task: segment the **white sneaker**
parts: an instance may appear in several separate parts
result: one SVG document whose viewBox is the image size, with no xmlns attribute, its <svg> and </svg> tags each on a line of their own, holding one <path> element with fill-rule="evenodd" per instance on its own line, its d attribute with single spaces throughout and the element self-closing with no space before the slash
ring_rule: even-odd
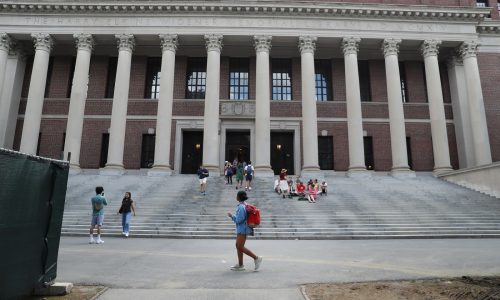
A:
<svg viewBox="0 0 500 300">
<path fill-rule="evenodd" d="M 247 189 L 252 190 L 252 188 L 250 187 Z"/>
<path fill-rule="evenodd" d="M 241 265 L 241 266 L 238 264 L 235 265 L 230 268 L 233 271 L 244 271 L 245 269 L 244 265 Z"/>
<path fill-rule="evenodd" d="M 262 262 L 262 256 L 258 256 L 260 257 L 256 257 L 258 258 L 254 260 L 255 264 L 255 269 L 253 270 L 257 271 L 259 268 Z"/>
<path fill-rule="evenodd" d="M 90 237 L 89 244 L 93 244 L 97 242 L 93 239 L 95 238 L 91 238 Z"/>
<path fill-rule="evenodd" d="M 99 237 L 96 241 L 97 244 L 102 244 L 105 242 L 101 239 Z"/>
<path fill-rule="evenodd" d="M 129 235 L 129 233 L 127 231 L 125 234 L 125 237 L 128 237 Z"/>
</svg>

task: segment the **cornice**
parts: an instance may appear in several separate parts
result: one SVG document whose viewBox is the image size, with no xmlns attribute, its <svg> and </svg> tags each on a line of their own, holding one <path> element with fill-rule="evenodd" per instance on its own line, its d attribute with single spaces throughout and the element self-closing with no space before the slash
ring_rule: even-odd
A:
<svg viewBox="0 0 500 300">
<path fill-rule="evenodd" d="M 247 1 L 226 3 L 202 2 L 149 2 L 123 1 L 107 2 L 87 1 L 57 2 L 15 1 L 0 1 L 0 13 L 23 14 L 94 14 L 98 15 L 121 14 L 132 15 L 143 14 L 147 15 L 156 14 L 243 14 L 283 16 L 301 16 L 374 18 L 395 19 L 418 19 L 447 21 L 451 20 L 468 21 L 481 21 L 490 13 L 490 8 L 452 7 L 445 7 L 439 6 L 370 4 L 334 3 L 329 4 L 321 3 L 283 3 L 279 2 L 267 3 Z"/>
<path fill-rule="evenodd" d="M 486 20 L 488 21 L 481 22 L 476 28 L 477 32 L 481 34 L 499 34 L 500 32 L 500 22 L 498 21 L 494 21 Z"/>
</svg>

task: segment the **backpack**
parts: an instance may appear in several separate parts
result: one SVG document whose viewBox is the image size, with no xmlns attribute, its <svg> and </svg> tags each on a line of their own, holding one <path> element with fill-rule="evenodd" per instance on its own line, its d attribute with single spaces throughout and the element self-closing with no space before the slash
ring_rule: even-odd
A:
<svg viewBox="0 0 500 300">
<path fill-rule="evenodd" d="M 245 204 L 245 208 L 247 213 L 247 225 L 252 228 L 256 228 L 257 227 L 260 225 L 260 209 L 253 205 L 247 204 Z"/>
<path fill-rule="evenodd" d="M 246 169 L 246 174 L 250 176 L 254 175 L 253 174 L 253 170 L 252 166 L 247 166 Z"/>
</svg>

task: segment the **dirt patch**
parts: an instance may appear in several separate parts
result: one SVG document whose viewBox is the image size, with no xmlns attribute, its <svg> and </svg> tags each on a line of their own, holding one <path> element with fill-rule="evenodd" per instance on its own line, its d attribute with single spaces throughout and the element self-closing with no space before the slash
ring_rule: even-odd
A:
<svg viewBox="0 0 500 300">
<path fill-rule="evenodd" d="M 40 296 L 30 298 L 30 300 L 90 300 L 99 293 L 104 290 L 105 286 L 74 286 L 71 293 L 67 295 L 63 296 L 53 296 L 49 297 L 45 296 L 44 297 Z"/>
<path fill-rule="evenodd" d="M 401 281 L 384 281 L 353 283 L 339 284 L 309 284 L 305 285 L 305 293 L 311 300 L 328 299 L 342 300 L 375 299 L 393 300 L 398 299 L 421 300 L 419 299 L 446 300 L 450 299 L 457 300 L 475 300 L 477 299 L 500 300 L 500 277 L 464 277 L 459 278 L 423 280 Z"/>
</svg>

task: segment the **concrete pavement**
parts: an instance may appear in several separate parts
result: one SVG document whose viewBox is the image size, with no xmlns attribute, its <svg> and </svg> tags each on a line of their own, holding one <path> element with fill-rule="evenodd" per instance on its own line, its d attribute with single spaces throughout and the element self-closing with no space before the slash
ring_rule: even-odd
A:
<svg viewBox="0 0 500 300">
<path fill-rule="evenodd" d="M 319 282 L 345 282 L 410 279 L 500 274 L 500 239 L 427 239 L 391 240 L 247 240 L 247 246 L 257 254 L 265 257 L 260 271 L 233 272 L 228 268 L 237 261 L 233 240 L 108 238 L 104 237 L 104 245 L 89 245 L 86 237 L 62 237 L 60 246 L 57 281 L 68 281 L 77 284 L 100 284 L 111 288 L 98 299 L 303 299 L 299 288 L 301 284 Z M 253 262 L 245 256 L 245 265 L 253 270 Z"/>
</svg>

